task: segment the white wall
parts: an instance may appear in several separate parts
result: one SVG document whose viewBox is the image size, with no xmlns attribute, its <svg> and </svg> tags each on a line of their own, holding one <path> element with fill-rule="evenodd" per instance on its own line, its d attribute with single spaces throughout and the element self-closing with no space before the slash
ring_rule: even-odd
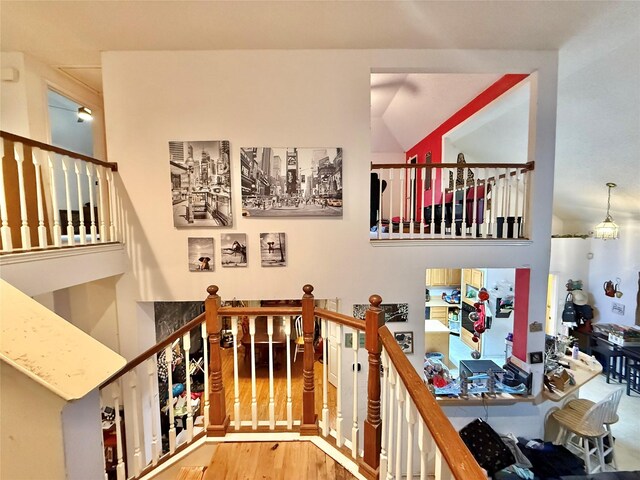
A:
<svg viewBox="0 0 640 480">
<path fill-rule="evenodd" d="M 27 100 L 27 91 L 25 75 L 24 55 L 17 52 L 2 52 L 0 56 L 0 63 L 2 69 L 8 68 L 13 69 L 17 72 L 17 80 L 12 82 L 6 81 L 2 81 L 0 92 L 0 129 L 23 136 L 29 136 L 28 112 L 26 108 Z"/>
</svg>

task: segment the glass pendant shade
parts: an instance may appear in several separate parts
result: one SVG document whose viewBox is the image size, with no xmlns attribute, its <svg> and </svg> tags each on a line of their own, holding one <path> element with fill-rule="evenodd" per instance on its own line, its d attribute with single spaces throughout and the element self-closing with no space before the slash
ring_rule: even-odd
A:
<svg viewBox="0 0 640 480">
<path fill-rule="evenodd" d="M 617 186 L 613 183 L 607 183 L 608 191 L 607 212 L 605 220 L 599 224 L 595 228 L 594 237 L 596 238 L 605 240 L 610 239 L 618 239 L 619 227 L 613 221 L 610 215 L 610 203 L 611 189 Z"/>
</svg>

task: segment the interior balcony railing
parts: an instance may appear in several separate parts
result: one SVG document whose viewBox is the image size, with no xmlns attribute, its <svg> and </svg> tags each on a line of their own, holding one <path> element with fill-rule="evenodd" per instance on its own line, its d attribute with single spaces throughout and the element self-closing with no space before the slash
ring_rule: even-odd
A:
<svg viewBox="0 0 640 480">
<path fill-rule="evenodd" d="M 528 239 L 530 230 L 529 220 L 531 178 L 534 168 L 534 161 L 521 164 L 483 163 L 385 164 L 372 164 L 371 201 L 372 208 L 370 240 L 443 239 Z"/>
<path fill-rule="evenodd" d="M 256 433 L 266 433 L 282 441 L 319 437 L 341 452 L 364 477 L 374 479 L 425 478 L 485 479 L 485 475 L 385 325 L 380 296 L 372 295 L 364 319 L 358 319 L 316 306 L 312 285 L 305 285 L 302 300 L 282 306 L 244 307 L 222 306 L 217 286 L 209 286 L 204 312 L 164 340 L 140 355 L 100 387 L 104 413 L 111 413 L 110 436 L 105 435 L 105 455 L 106 477 L 120 480 L 152 476 L 155 469 L 198 443 L 210 441 L 257 441 Z M 359 366 L 359 351 L 364 348 L 367 356 L 366 390 Z"/>
<path fill-rule="evenodd" d="M 103 161 L 0 130 L 3 156 L 0 171 L 0 253 L 13 253 L 56 248 L 81 246 L 118 241 L 116 195 L 113 173 L 117 171 L 117 164 Z"/>
</svg>

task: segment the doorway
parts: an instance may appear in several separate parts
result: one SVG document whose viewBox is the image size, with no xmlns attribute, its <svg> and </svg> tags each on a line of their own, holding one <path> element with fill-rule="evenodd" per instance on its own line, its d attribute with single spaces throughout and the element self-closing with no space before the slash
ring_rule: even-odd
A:
<svg viewBox="0 0 640 480">
<path fill-rule="evenodd" d="M 94 146 L 93 125 L 90 120 L 84 120 L 78 117 L 78 111 L 83 105 L 51 88 L 47 90 L 49 123 L 51 144 L 71 151 L 93 157 L 94 155 Z"/>
</svg>

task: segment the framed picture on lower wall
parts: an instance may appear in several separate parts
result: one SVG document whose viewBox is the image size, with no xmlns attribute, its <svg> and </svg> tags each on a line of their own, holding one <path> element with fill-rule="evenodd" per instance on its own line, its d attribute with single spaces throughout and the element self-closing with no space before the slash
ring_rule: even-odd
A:
<svg viewBox="0 0 640 480">
<path fill-rule="evenodd" d="M 414 352 L 413 341 L 413 332 L 394 332 L 394 336 L 397 342 L 405 354 L 412 353 Z"/>
<path fill-rule="evenodd" d="M 286 266 L 286 237 L 285 233 L 260 233 L 261 267 L 282 267 Z"/>
<path fill-rule="evenodd" d="M 221 237 L 221 261 L 222 267 L 247 267 L 247 234 L 223 234 Z"/>
<path fill-rule="evenodd" d="M 188 237 L 188 245 L 189 271 L 197 272 L 214 270 L 214 238 L 200 238 Z"/>
</svg>

